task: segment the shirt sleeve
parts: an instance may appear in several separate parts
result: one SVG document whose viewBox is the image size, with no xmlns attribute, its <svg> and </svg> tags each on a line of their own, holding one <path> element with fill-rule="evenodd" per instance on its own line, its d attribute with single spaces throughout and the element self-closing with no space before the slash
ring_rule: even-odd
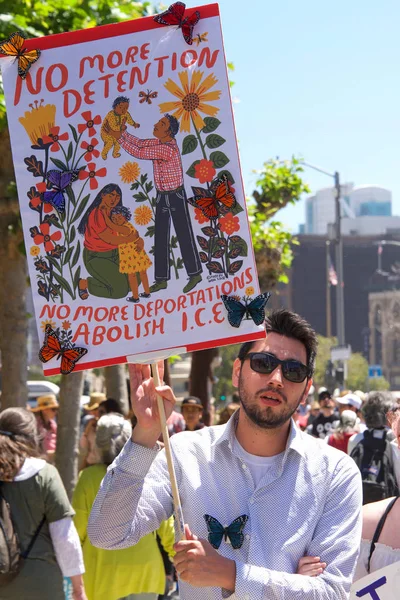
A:
<svg viewBox="0 0 400 600">
<path fill-rule="evenodd" d="M 134 157 L 139 159 L 158 160 L 163 160 L 168 161 L 173 157 L 174 151 L 172 147 L 166 143 L 162 144 L 155 139 L 153 140 L 141 140 L 125 131 L 119 140 L 121 147 Z"/>
<path fill-rule="evenodd" d="M 129 112 L 126 115 L 126 123 L 130 125 L 134 125 L 135 123 L 135 122 Z"/>
<path fill-rule="evenodd" d="M 42 482 L 44 497 L 44 511 L 46 519 L 49 524 L 67 517 L 71 517 L 75 514 L 70 503 L 65 489 L 60 476 L 56 468 L 52 465 L 49 464 L 40 471 L 40 476 L 44 478 Z"/>
<path fill-rule="evenodd" d="M 112 464 L 108 468 L 108 472 L 103 480 L 90 514 L 88 526 L 88 535 L 93 545 L 105 549 L 118 549 L 133 546 L 144 536 L 158 529 L 162 522 L 170 518 L 173 513 L 172 495 L 164 450 L 149 449 L 134 443 L 129 439 L 122 451 Z M 176 473 L 179 485 L 180 471 L 179 466 L 175 460 Z"/>
<path fill-rule="evenodd" d="M 64 577 L 70 577 L 83 574 L 85 571 L 82 551 L 80 542 L 77 531 L 71 517 L 68 517 L 49 524 L 50 535 L 54 549 L 58 564 Z"/>
<path fill-rule="evenodd" d="M 361 517 L 362 499 L 361 477 L 357 467 L 352 465 L 345 455 L 339 462 L 333 475 L 329 494 L 314 532 L 313 539 L 307 551 L 307 555 L 320 557 L 327 565 L 324 573 L 316 577 L 285 573 L 236 561 L 236 578 L 235 599 L 246 600 L 253 598 L 268 598 L 268 600 L 292 600 L 297 597 L 306 600 L 348 600 L 349 594 L 360 546 L 362 521 Z"/>
</svg>

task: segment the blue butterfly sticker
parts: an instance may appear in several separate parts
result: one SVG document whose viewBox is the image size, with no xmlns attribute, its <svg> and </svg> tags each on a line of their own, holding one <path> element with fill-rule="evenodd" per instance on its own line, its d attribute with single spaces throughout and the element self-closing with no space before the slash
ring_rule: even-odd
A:
<svg viewBox="0 0 400 600">
<path fill-rule="evenodd" d="M 50 170 L 47 174 L 48 184 L 52 185 L 52 189 L 43 193 L 43 201 L 49 203 L 60 213 L 65 212 L 65 200 L 64 193 L 68 187 L 78 179 L 79 171 L 64 171 Z"/>
<path fill-rule="evenodd" d="M 244 537 L 242 531 L 249 517 L 246 515 L 242 515 L 237 518 L 227 527 L 223 527 L 217 519 L 205 513 L 204 517 L 209 532 L 208 536 L 208 540 L 212 546 L 216 549 L 220 547 L 223 537 L 226 542 L 229 537 L 231 544 L 234 549 L 238 549 L 243 545 Z"/>
<path fill-rule="evenodd" d="M 239 327 L 243 319 L 248 320 L 252 319 L 256 325 L 262 325 L 265 319 L 265 307 L 271 295 L 269 292 L 261 294 L 249 302 L 249 297 L 244 297 L 244 304 L 238 299 L 234 297 L 225 295 L 221 295 L 221 298 L 228 312 L 228 320 L 231 326 L 237 328 Z"/>
</svg>

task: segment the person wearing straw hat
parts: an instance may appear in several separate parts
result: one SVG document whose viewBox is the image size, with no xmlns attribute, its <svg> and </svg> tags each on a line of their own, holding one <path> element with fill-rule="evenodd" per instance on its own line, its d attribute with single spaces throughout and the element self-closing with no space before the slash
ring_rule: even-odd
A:
<svg viewBox="0 0 400 600">
<path fill-rule="evenodd" d="M 55 419 L 59 406 L 55 394 L 48 394 L 38 397 L 37 402 L 37 406 L 30 409 L 36 416 L 39 435 L 41 439 L 40 445 L 42 452 L 49 461 L 53 461 L 56 448 L 57 432 L 57 423 Z"/>
<path fill-rule="evenodd" d="M 163 406 L 168 417 L 176 400 L 170 387 L 158 384 L 163 375 L 155 368 L 151 379 L 149 365 L 129 365 L 132 403 L 137 419 L 131 438 L 108 470 L 92 508 L 87 534 L 94 545 L 107 549 L 125 548 L 136 543 L 175 511 L 177 531 L 181 528 L 179 502 L 175 502 L 175 491 L 179 490 L 185 527 L 176 544 L 174 562 L 179 578 L 179 595 L 181 600 L 218 600 L 229 597 L 236 600 L 259 600 L 264 597 L 279 600 L 348 599 L 361 539 L 362 486 L 359 470 L 349 456 L 299 430 L 292 418 L 300 403 L 305 402 L 312 382 L 317 344 L 316 334 L 304 319 L 284 308 L 270 313 L 265 322 L 266 335 L 264 339 L 243 344 L 232 368 L 232 384 L 239 389 L 240 406 L 226 425 L 206 427 L 196 432 L 184 432 L 172 437 L 170 443 L 175 476 L 169 459 L 167 439 L 165 449 L 159 451 L 155 443 L 164 427 Z M 296 574 L 298 560 L 306 553 L 324 559 L 324 572 L 317 578 Z"/>
<path fill-rule="evenodd" d="M 97 422 L 100 416 L 99 409 L 100 405 L 106 400 L 106 395 L 101 392 L 91 392 L 90 397 L 89 404 L 83 405 L 89 419 L 86 424 L 85 428 L 80 439 L 80 453 L 79 468 L 80 470 L 88 466 L 101 463 L 101 458 L 100 453 L 96 445 L 96 432 Z"/>
</svg>

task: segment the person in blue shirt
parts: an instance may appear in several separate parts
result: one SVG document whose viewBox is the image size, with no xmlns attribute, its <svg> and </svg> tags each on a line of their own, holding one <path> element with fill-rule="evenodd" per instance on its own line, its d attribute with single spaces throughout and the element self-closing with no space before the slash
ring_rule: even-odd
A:
<svg viewBox="0 0 400 600">
<path fill-rule="evenodd" d="M 292 418 L 300 403 L 305 402 L 312 382 L 317 344 L 316 335 L 308 323 L 297 314 L 283 309 L 271 313 L 265 323 L 267 338 L 243 345 L 233 365 L 232 380 L 239 392 L 240 407 L 225 425 L 204 428 L 196 432 L 184 432 L 170 438 L 185 523 L 186 539 L 176 541 L 174 562 L 179 578 L 180 600 L 262 600 L 267 597 L 276 600 L 348 600 L 361 537 L 361 478 L 356 465 L 347 455 L 300 431 Z M 172 496 L 165 451 L 159 451 L 156 443 L 161 431 L 156 406 L 156 392 L 163 397 L 167 418 L 176 402 L 173 391 L 165 385 L 155 388 L 148 366 L 130 365 L 133 409 L 138 420 L 131 437 L 107 473 L 92 509 L 87 533 L 93 544 L 108 549 L 127 547 L 158 527 L 160 522 L 173 514 Z M 307 577 L 296 573 L 298 562 L 305 555 L 324 558 L 324 569 L 319 577 Z"/>
</svg>

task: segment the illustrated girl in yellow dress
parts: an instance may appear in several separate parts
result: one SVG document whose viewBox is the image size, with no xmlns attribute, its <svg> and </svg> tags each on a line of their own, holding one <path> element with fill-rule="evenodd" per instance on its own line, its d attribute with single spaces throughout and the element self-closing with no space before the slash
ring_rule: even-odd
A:
<svg viewBox="0 0 400 600">
<path fill-rule="evenodd" d="M 112 157 L 116 158 L 120 157 L 120 145 L 116 139 L 106 132 L 106 123 L 114 131 L 122 131 L 126 129 L 126 125 L 132 125 L 135 129 L 141 126 L 135 122 L 128 111 L 129 105 L 129 98 L 122 96 L 115 99 L 112 105 L 112 110 L 108 112 L 102 123 L 101 130 L 101 137 L 104 143 L 104 146 L 101 155 L 105 161 L 109 152 L 112 147 L 113 149 Z"/>
<path fill-rule="evenodd" d="M 135 242 L 132 242 L 118 245 L 119 255 L 119 272 L 128 274 L 128 278 L 130 286 L 132 292 L 132 296 L 126 299 L 130 302 L 139 302 L 139 297 L 146 298 L 150 298 L 150 290 L 147 272 L 152 263 L 144 249 L 139 251 L 136 249 Z M 131 218 L 131 212 L 127 207 L 121 206 L 117 206 L 111 210 L 109 218 L 103 211 L 104 218 L 107 226 L 119 236 L 129 236 L 135 232 L 139 238 L 138 233 L 129 221 Z M 145 292 L 139 294 L 138 291 L 138 273 Z"/>
</svg>

